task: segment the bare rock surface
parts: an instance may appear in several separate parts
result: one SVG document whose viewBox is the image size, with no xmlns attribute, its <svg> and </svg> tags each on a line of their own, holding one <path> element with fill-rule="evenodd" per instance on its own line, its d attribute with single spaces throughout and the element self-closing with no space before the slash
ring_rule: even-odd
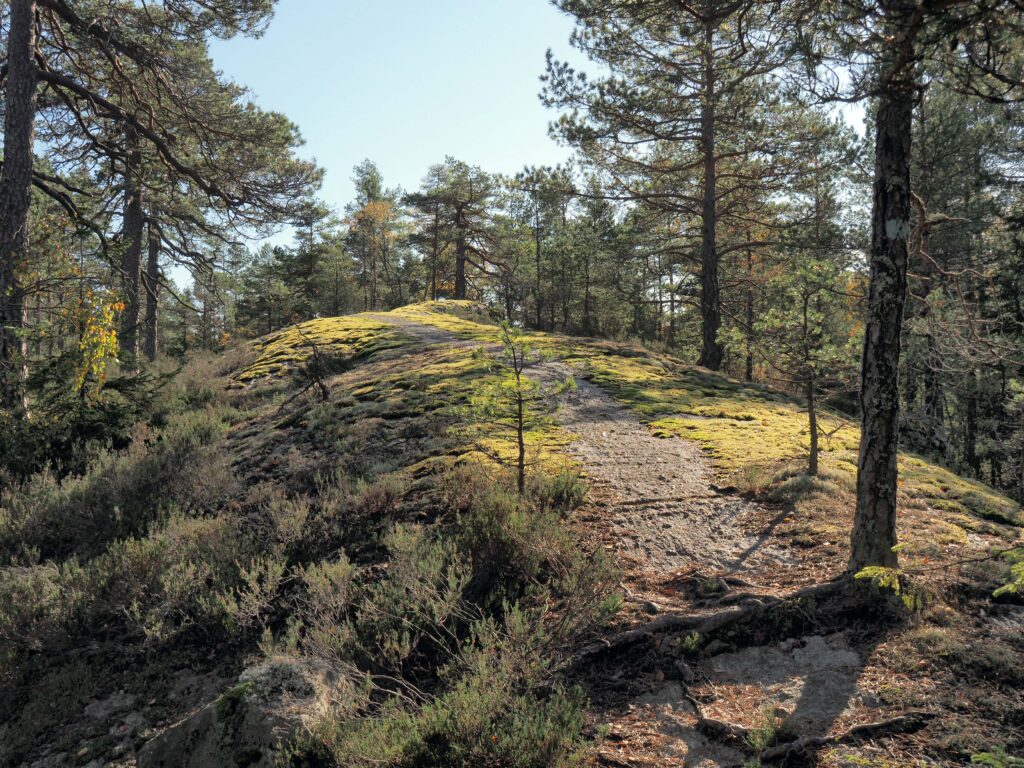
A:
<svg viewBox="0 0 1024 768">
<path fill-rule="evenodd" d="M 735 686 L 757 687 L 764 698 L 784 719 L 788 729 L 805 736 L 823 736 L 857 693 L 857 679 L 864 664 L 843 633 L 827 636 L 811 636 L 777 646 L 752 647 L 716 656 L 709 661 L 707 673 L 710 687 Z"/>
<path fill-rule="evenodd" d="M 609 506 L 607 521 L 618 541 L 618 549 L 652 574 L 671 572 L 698 563 L 727 572 L 749 570 L 752 566 L 785 561 L 784 553 L 743 530 L 739 520 L 752 509 L 750 501 L 716 492 L 712 487 L 714 479 L 712 463 L 696 443 L 676 438 L 661 439 L 597 386 L 579 379 L 575 390 L 561 397 L 556 419 L 573 436 L 570 451 Z M 395 325 L 427 345 L 444 345 L 458 348 L 479 347 L 481 342 L 461 339 L 441 328 L 387 315 L 371 315 L 375 318 Z M 530 365 L 526 374 L 548 384 L 574 374 L 569 365 L 548 361 Z"/>
<path fill-rule="evenodd" d="M 327 665 L 285 658 L 276 658 L 242 672 L 236 685 L 190 717 L 171 727 L 147 743 L 138 754 L 138 768 L 216 768 L 239 765 L 249 768 L 273 768 L 281 746 L 331 706 L 343 705 L 352 698 L 353 690 L 348 679 Z"/>
<path fill-rule="evenodd" d="M 741 498 L 719 494 L 711 488 L 714 478 L 711 462 L 695 442 L 674 438 L 660 438 L 598 387 L 586 381 L 577 381 L 576 389 L 563 396 L 556 418 L 573 437 L 570 451 L 609 503 L 607 520 L 619 541 L 619 549 L 651 573 L 668 573 L 697 563 L 732 574 L 753 566 L 785 560 L 782 552 L 742 529 L 741 518 L 750 511 L 751 503 Z M 562 379 L 574 373 L 569 367 L 554 361 L 531 366 L 528 373 L 543 381 Z"/>
</svg>

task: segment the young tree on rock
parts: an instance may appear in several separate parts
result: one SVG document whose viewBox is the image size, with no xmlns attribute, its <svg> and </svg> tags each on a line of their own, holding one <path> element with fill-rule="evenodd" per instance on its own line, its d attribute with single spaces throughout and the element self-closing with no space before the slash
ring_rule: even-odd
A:
<svg viewBox="0 0 1024 768">
<path fill-rule="evenodd" d="M 517 487 L 520 496 L 526 492 L 527 470 L 530 465 L 527 454 L 529 439 L 536 431 L 553 424 L 552 413 L 557 404 L 557 396 L 576 387 L 572 376 L 564 377 L 549 385 L 527 375 L 528 368 L 542 358 L 524 338 L 521 331 L 506 323 L 501 326 L 500 340 L 502 347 L 502 356 L 488 358 L 500 375 L 498 379 L 478 389 L 471 397 L 466 411 L 470 422 L 483 425 L 482 439 L 477 441 L 478 448 L 496 462 L 513 467 L 516 473 Z M 492 444 L 495 438 L 514 445 L 511 457 Z"/>
</svg>

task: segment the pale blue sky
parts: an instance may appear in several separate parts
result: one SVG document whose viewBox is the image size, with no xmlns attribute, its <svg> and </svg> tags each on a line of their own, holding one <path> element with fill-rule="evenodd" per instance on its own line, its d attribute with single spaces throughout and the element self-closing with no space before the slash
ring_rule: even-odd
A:
<svg viewBox="0 0 1024 768">
<path fill-rule="evenodd" d="M 262 107 L 283 112 L 299 126 L 307 143 L 302 154 L 316 158 L 327 171 L 322 197 L 340 210 L 352 197 L 351 169 L 366 157 L 378 162 L 387 185 L 414 189 L 431 164 L 440 162 L 449 154 L 493 172 L 513 173 L 526 164 L 555 164 L 569 155 L 547 136 L 547 124 L 554 116 L 537 99 L 548 47 L 563 57 L 572 54 L 567 41 L 573 24 L 546 0 L 282 0 L 264 37 L 213 43 L 214 63 L 231 78 L 249 87 Z"/>
</svg>

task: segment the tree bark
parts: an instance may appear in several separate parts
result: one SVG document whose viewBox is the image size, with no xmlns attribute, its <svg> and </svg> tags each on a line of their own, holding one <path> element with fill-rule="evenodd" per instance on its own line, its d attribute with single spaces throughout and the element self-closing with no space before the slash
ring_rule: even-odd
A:
<svg viewBox="0 0 1024 768">
<path fill-rule="evenodd" d="M 810 442 L 808 466 L 808 475 L 815 478 L 819 473 L 819 446 L 818 423 L 816 405 L 816 383 L 814 374 L 810 372 L 806 385 L 807 411 L 810 436 Z"/>
<path fill-rule="evenodd" d="M 668 267 L 669 299 L 669 325 L 667 341 L 669 348 L 674 347 L 676 342 L 676 296 L 675 287 L 674 264 L 670 263 Z"/>
<path fill-rule="evenodd" d="M 966 398 L 964 440 L 964 460 L 973 478 L 979 478 L 981 473 L 981 465 L 977 450 L 978 416 L 977 371 L 973 371 L 968 381 L 969 392 Z"/>
<path fill-rule="evenodd" d="M 463 205 L 458 205 L 456 209 L 455 225 L 457 233 L 456 252 L 455 300 L 466 300 L 467 292 L 466 270 L 467 250 L 467 243 L 466 234 L 467 224 Z"/>
<path fill-rule="evenodd" d="M 924 410 L 928 432 L 928 449 L 930 454 L 943 462 L 949 459 L 949 447 L 945 427 L 945 415 L 943 383 L 937 368 L 940 364 L 938 349 L 934 336 L 929 333 L 926 339 L 926 351 L 927 357 L 924 368 Z"/>
<path fill-rule="evenodd" d="M 148 254 L 145 275 L 146 300 L 144 354 L 147 360 L 151 362 L 155 361 L 158 353 L 159 320 L 158 316 L 159 282 L 159 259 L 161 247 L 159 230 L 155 223 L 150 221 L 148 228 Z"/>
<path fill-rule="evenodd" d="M 438 263 L 440 252 L 440 228 L 441 224 L 440 213 L 440 201 L 435 199 L 432 252 L 431 259 L 430 296 L 432 301 L 437 301 L 438 297 L 437 285 Z"/>
<path fill-rule="evenodd" d="M 535 217 L 534 227 L 535 245 L 535 303 L 536 325 L 537 329 L 542 329 L 542 237 L 540 219 L 539 202 L 536 202 L 537 209 Z"/>
<path fill-rule="evenodd" d="M 130 369 L 136 367 L 139 355 L 140 293 L 142 282 L 142 250 L 145 221 L 141 180 L 142 155 L 138 135 L 130 126 L 126 133 L 128 156 L 124 175 L 125 191 L 123 231 L 124 250 L 122 258 L 122 295 L 124 306 L 121 317 L 119 336 L 120 356 L 124 365 Z"/>
<path fill-rule="evenodd" d="M 37 73 L 33 60 L 36 45 L 35 34 L 36 0 L 12 0 L 7 45 L 7 72 L 4 91 L 5 112 L 4 119 L 3 166 L 0 175 L 0 408 L 27 414 L 28 408 L 24 384 L 27 377 L 24 289 L 19 283 L 18 272 L 28 258 L 28 225 L 33 167 L 34 127 L 37 98 Z"/>
<path fill-rule="evenodd" d="M 753 252 L 749 247 L 746 254 L 747 284 L 745 301 L 746 305 L 746 345 L 745 378 L 746 382 L 752 382 L 754 377 L 754 324 L 755 320 L 754 307 L 753 264 Z M 750 242 L 751 238 L 749 232 L 747 238 Z"/>
<path fill-rule="evenodd" d="M 522 384 L 517 373 L 517 487 L 519 495 L 522 496 L 525 492 L 526 468 L 526 449 L 524 432 L 525 430 L 525 408 L 523 400 L 522 388 Z"/>
<path fill-rule="evenodd" d="M 716 239 L 717 229 L 716 138 L 715 88 L 714 27 L 709 21 L 705 29 L 704 68 L 705 89 L 701 120 L 701 132 L 704 160 L 704 183 L 702 213 L 701 298 L 702 338 L 702 349 L 698 364 L 712 370 L 719 370 L 724 356 L 723 346 L 718 342 L 718 333 L 721 323 L 719 272 L 719 259 Z"/>
<path fill-rule="evenodd" d="M 1023 421 L 1020 428 L 1021 430 L 1021 442 L 1018 453 L 1019 455 L 1018 480 L 1018 502 L 1024 504 L 1024 423 Z"/>
<path fill-rule="evenodd" d="M 901 348 L 901 333 L 907 290 L 908 239 L 911 211 L 910 169 L 912 124 L 915 95 L 912 85 L 892 81 L 879 98 L 876 120 L 876 149 L 869 292 L 860 394 L 862 433 L 858 465 L 856 514 L 851 538 L 850 573 L 856 573 L 868 566 L 896 567 L 896 545 L 899 397 L 898 373 Z"/>
</svg>

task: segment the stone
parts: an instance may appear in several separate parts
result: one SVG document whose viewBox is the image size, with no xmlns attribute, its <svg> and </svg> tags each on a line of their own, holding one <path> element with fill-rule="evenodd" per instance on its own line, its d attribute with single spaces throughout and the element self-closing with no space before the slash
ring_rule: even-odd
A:
<svg viewBox="0 0 1024 768">
<path fill-rule="evenodd" d="M 678 660 L 674 663 L 680 675 L 680 678 L 683 682 L 688 684 L 693 682 L 697 679 L 695 673 L 691 666 L 682 660 Z"/>
<path fill-rule="evenodd" d="M 140 712 L 131 712 L 125 716 L 118 722 L 109 729 L 108 734 L 116 738 L 125 738 L 133 735 L 143 730 L 149 724 L 146 719 Z"/>
<path fill-rule="evenodd" d="M 730 646 L 724 642 L 718 639 L 714 639 L 704 648 L 704 652 L 708 657 L 724 653 L 730 649 Z"/>
<path fill-rule="evenodd" d="M 88 717 L 98 720 L 106 720 L 119 713 L 131 709 L 136 701 L 136 697 L 123 691 L 119 691 L 104 699 L 94 701 L 88 704 L 83 710 Z"/>
<path fill-rule="evenodd" d="M 883 707 L 883 703 L 878 696 L 869 692 L 867 692 L 860 695 L 860 701 L 861 705 L 867 708 L 877 709 Z"/>
<path fill-rule="evenodd" d="M 651 601 L 646 601 L 641 604 L 641 609 L 645 614 L 652 615 L 657 615 L 660 611 L 660 610 L 657 604 Z"/>
<path fill-rule="evenodd" d="M 347 676 L 325 663 L 278 657 L 242 672 L 234 686 L 190 717 L 171 727 L 145 744 L 138 754 L 138 768 L 219 768 L 223 766 L 244 766 L 248 768 L 274 768 L 281 745 L 287 743 L 330 710 L 353 707 L 356 699 L 355 686 Z"/>
</svg>

